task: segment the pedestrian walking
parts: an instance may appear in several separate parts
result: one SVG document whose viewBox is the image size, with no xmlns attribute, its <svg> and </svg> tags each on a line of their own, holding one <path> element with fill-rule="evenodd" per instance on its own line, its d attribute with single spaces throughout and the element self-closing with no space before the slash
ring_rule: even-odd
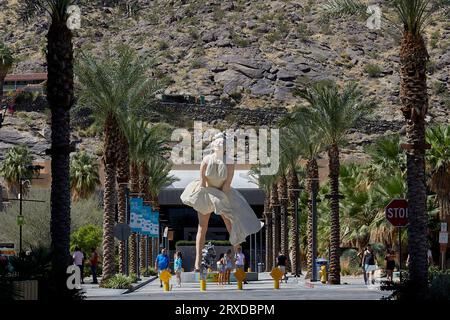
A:
<svg viewBox="0 0 450 320">
<path fill-rule="evenodd" d="M 231 284 L 230 278 L 231 276 L 231 272 L 233 268 L 233 260 L 232 253 L 231 249 L 229 249 L 224 256 L 224 270 L 225 268 L 224 275 L 225 283 L 230 284 Z"/>
<path fill-rule="evenodd" d="M 375 259 L 375 255 L 373 250 L 370 244 L 369 244 L 364 252 L 362 261 L 363 261 L 365 276 L 364 281 L 365 279 L 365 281 L 366 286 L 370 280 L 372 284 L 375 284 L 374 273 L 376 269 Z"/>
<path fill-rule="evenodd" d="M 283 281 L 284 279 L 287 284 L 288 278 L 286 272 L 286 268 L 287 258 L 280 250 L 277 259 L 277 267 L 282 271 L 283 275 Z"/>
<path fill-rule="evenodd" d="M 217 262 L 218 280 L 218 285 L 222 285 L 225 284 L 225 278 L 226 280 L 225 271 L 225 267 L 226 263 L 225 258 L 225 254 L 223 253 L 221 253 Z"/>
<path fill-rule="evenodd" d="M 392 249 L 388 249 L 385 257 L 386 265 L 386 273 L 387 281 L 393 282 L 393 274 L 395 267 L 395 253 Z"/>
<path fill-rule="evenodd" d="M 165 248 L 164 247 L 161 251 L 160 255 L 159 253 L 158 255 L 155 262 L 155 270 L 157 271 L 158 275 L 159 277 L 161 273 L 161 272 L 168 269 L 169 267 L 169 257 L 167 253 L 167 249 Z M 162 284 L 161 278 L 160 280 L 160 287 L 164 286 Z"/>
<path fill-rule="evenodd" d="M 91 248 L 90 265 L 91 272 L 93 279 L 92 285 L 93 284 L 98 284 L 97 277 L 97 271 L 99 256 L 96 250 L 96 248 Z"/>
<path fill-rule="evenodd" d="M 78 246 L 76 247 L 72 257 L 73 259 L 73 264 L 80 268 L 80 279 L 82 284 L 84 284 L 84 264 L 83 266 L 84 259 L 84 255 Z"/>
<path fill-rule="evenodd" d="M 174 271 L 176 275 L 178 287 L 181 287 L 181 281 L 182 263 L 182 253 L 179 251 L 178 250 L 175 254 L 174 265 Z"/>
</svg>

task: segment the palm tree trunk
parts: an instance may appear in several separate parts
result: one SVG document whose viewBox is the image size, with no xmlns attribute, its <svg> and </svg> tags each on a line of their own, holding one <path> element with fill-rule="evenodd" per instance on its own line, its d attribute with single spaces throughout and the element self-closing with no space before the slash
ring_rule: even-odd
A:
<svg viewBox="0 0 450 320">
<path fill-rule="evenodd" d="M 428 285 L 428 271 L 427 252 L 428 248 L 427 233 L 426 192 L 425 167 L 425 119 L 428 109 L 428 101 L 426 71 L 426 64 L 429 58 L 423 38 L 405 31 L 402 39 L 400 52 L 401 78 L 400 98 L 402 103 L 402 111 L 406 121 L 406 142 L 410 147 L 407 153 L 407 182 L 408 218 L 409 222 L 408 229 L 408 249 L 410 257 L 409 268 L 409 279 L 414 287 L 412 291 L 418 296 L 422 296 L 427 293 Z"/>
<path fill-rule="evenodd" d="M 318 165 L 316 159 L 310 159 L 307 163 L 307 182 L 306 189 L 308 196 L 309 201 L 308 202 L 307 232 L 307 269 L 306 278 L 309 279 L 311 278 L 313 270 L 313 235 L 313 215 L 312 200 L 314 196 L 313 192 L 314 188 L 318 191 L 318 177 L 319 179 Z M 314 239 L 316 243 L 317 243 L 317 239 Z"/>
<path fill-rule="evenodd" d="M 271 196 L 272 220 L 272 258 L 273 263 L 272 267 L 276 266 L 277 257 L 280 250 L 280 207 L 278 196 L 277 188 L 277 184 L 275 183 L 272 185 Z"/>
<path fill-rule="evenodd" d="M 149 191 L 149 177 L 148 168 L 145 162 L 140 164 L 139 188 L 140 192 L 143 196 L 145 205 L 152 205 L 151 201 L 151 197 Z M 151 251 L 152 249 L 147 236 L 142 236 L 140 246 L 140 263 L 141 273 L 144 273 L 146 268 L 145 267 L 147 263 L 151 267 L 152 256 Z"/>
<path fill-rule="evenodd" d="M 137 240 L 137 233 L 131 233 L 129 240 L 129 246 L 130 258 L 129 262 L 130 264 L 129 269 L 131 273 L 137 274 L 138 269 L 137 262 L 137 245 L 138 247 Z M 132 196 L 136 197 L 139 193 L 139 171 L 137 163 L 133 162 L 131 163 L 130 174 L 130 191 Z"/>
<path fill-rule="evenodd" d="M 143 274 L 145 273 L 146 261 L 146 253 L 147 255 L 146 248 L 146 242 L 147 236 L 142 235 L 140 236 L 139 251 L 139 261 L 140 273 Z"/>
<path fill-rule="evenodd" d="M 330 241 L 329 284 L 340 284 L 340 226 L 339 203 L 339 174 L 340 168 L 339 153 L 339 149 L 337 145 L 332 145 L 328 151 L 329 163 L 329 174 L 330 188 L 331 192 L 330 197 L 331 215 L 330 220 L 331 228 Z"/>
<path fill-rule="evenodd" d="M 280 237 L 281 242 L 280 244 L 281 250 L 284 255 L 288 256 L 288 222 L 287 215 L 288 197 L 287 180 L 285 175 L 283 174 L 278 182 L 278 193 L 280 205 L 280 232 L 281 230 Z"/>
<path fill-rule="evenodd" d="M 53 278 L 57 296 L 61 298 L 63 293 L 67 293 L 66 281 L 67 277 L 66 271 L 70 261 L 70 254 L 69 250 L 70 242 L 70 195 L 70 110 L 74 102 L 73 81 L 73 58 L 72 33 L 63 22 L 52 21 L 47 37 L 48 45 L 47 63 L 48 67 L 47 97 L 50 108 L 52 120 L 51 125 L 51 170 L 52 174 L 51 193 L 51 218 L 50 222 Z"/>
<path fill-rule="evenodd" d="M 0 103 L 4 102 L 3 101 L 3 95 L 4 81 L 6 74 L 0 73 Z"/>
<path fill-rule="evenodd" d="M 103 261 L 102 282 L 112 277 L 115 273 L 114 242 L 114 238 L 113 231 L 115 223 L 116 184 L 117 168 L 117 152 L 118 139 L 118 125 L 116 120 L 110 116 L 105 120 L 104 145 L 104 156 L 105 176 L 104 199 L 103 237 Z"/>
<path fill-rule="evenodd" d="M 126 189 L 130 178 L 129 151 L 128 142 L 126 137 L 121 133 L 119 144 L 120 144 L 118 155 L 117 167 L 118 197 L 118 223 L 126 223 L 127 208 Z M 119 272 L 125 275 L 125 265 L 126 261 L 125 252 L 125 241 L 119 241 Z"/>
<path fill-rule="evenodd" d="M 299 277 L 300 250 L 299 252 L 299 231 L 297 227 L 298 225 L 296 221 L 295 208 L 295 203 L 297 200 L 296 198 L 298 194 L 294 189 L 299 189 L 299 183 L 298 178 L 296 172 L 294 168 L 290 167 L 288 173 L 287 181 L 288 185 L 288 199 L 289 203 L 288 208 L 288 215 L 290 235 L 289 242 L 289 247 L 292 252 L 290 256 L 291 264 L 292 274 Z"/>
<path fill-rule="evenodd" d="M 266 272 L 270 272 L 273 264 L 272 255 L 272 218 L 270 202 L 270 192 L 267 192 L 265 196 L 264 206 L 265 228 L 265 261 L 266 267 L 265 265 Z"/>
</svg>

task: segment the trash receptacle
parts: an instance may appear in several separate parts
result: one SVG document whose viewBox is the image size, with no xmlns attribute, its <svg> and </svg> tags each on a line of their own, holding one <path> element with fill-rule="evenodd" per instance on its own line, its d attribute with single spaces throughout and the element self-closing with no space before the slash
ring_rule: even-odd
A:
<svg viewBox="0 0 450 320">
<path fill-rule="evenodd" d="M 316 273 L 318 281 L 320 278 L 320 270 L 323 265 L 326 267 L 327 272 L 328 274 L 328 261 L 326 259 L 322 258 L 317 258 L 316 261 Z"/>
<path fill-rule="evenodd" d="M 257 269 L 258 273 L 260 273 L 264 272 L 264 263 L 258 263 L 258 271 Z"/>
</svg>

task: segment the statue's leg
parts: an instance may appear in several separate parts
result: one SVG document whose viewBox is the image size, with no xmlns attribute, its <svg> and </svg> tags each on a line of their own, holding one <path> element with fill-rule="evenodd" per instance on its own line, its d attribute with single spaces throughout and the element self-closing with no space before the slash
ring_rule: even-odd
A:
<svg viewBox="0 0 450 320">
<path fill-rule="evenodd" d="M 221 216 L 225 224 L 227 230 L 230 235 L 231 233 L 232 225 L 231 220 L 227 218 L 224 214 L 221 214 Z M 234 252 L 235 254 L 237 251 L 237 249 L 241 246 L 238 244 L 233 246 Z"/>
<path fill-rule="evenodd" d="M 201 261 L 202 250 L 204 246 L 206 238 L 207 228 L 208 230 L 208 224 L 211 214 L 212 213 L 206 214 L 198 213 L 198 229 L 196 239 L 196 250 L 195 269 L 198 270 L 200 269 Z"/>
</svg>

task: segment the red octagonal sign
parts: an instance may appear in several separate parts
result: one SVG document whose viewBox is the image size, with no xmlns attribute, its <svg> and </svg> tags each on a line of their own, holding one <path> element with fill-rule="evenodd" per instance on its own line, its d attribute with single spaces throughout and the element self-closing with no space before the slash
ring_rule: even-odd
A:
<svg viewBox="0 0 450 320">
<path fill-rule="evenodd" d="M 398 227 L 405 227 L 408 223 L 408 204 L 407 200 L 403 199 L 393 199 L 388 205 L 385 209 L 385 212 L 386 218 L 393 226 Z"/>
</svg>

